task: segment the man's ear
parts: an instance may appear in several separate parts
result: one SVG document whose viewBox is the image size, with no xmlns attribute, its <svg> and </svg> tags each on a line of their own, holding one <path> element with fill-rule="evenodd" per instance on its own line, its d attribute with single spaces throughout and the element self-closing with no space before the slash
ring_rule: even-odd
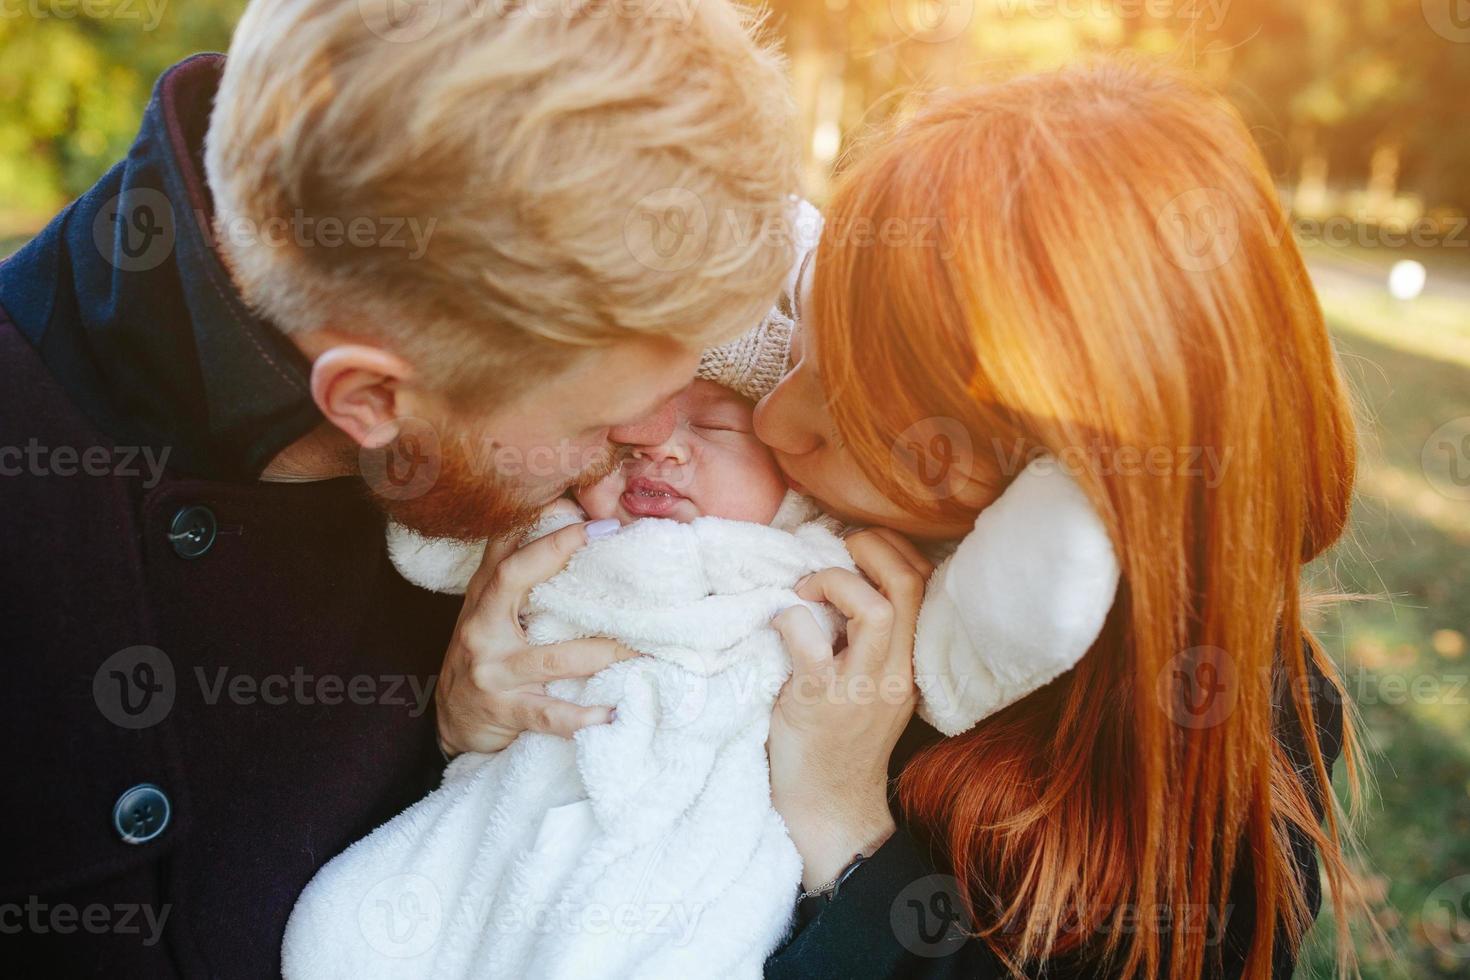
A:
<svg viewBox="0 0 1470 980">
<path fill-rule="evenodd" d="M 344 344 L 329 347 L 317 356 L 312 365 L 310 386 L 313 399 L 325 418 L 364 448 L 375 449 L 389 444 L 397 435 L 403 406 L 399 404 L 405 384 L 412 381 L 414 373 L 411 365 L 402 358 L 382 348 L 358 344 Z"/>
</svg>

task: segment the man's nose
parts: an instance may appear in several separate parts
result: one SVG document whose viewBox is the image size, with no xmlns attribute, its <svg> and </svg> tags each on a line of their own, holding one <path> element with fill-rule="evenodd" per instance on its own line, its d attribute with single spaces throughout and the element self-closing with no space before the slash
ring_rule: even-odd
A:
<svg viewBox="0 0 1470 980">
<path fill-rule="evenodd" d="M 671 402 L 665 402 L 661 406 L 642 418 L 629 423 L 613 427 L 609 430 L 608 439 L 613 443 L 636 448 L 657 446 L 668 441 L 673 435 L 677 421 L 674 407 Z"/>
</svg>

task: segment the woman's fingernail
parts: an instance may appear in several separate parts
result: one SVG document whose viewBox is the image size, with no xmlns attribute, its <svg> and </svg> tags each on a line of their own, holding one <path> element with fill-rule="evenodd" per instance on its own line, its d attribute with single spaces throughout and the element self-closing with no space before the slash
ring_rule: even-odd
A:
<svg viewBox="0 0 1470 980">
<path fill-rule="evenodd" d="M 610 712 L 608 723 L 610 724 L 616 721 L 617 717 L 617 708 L 613 707 Z"/>
<path fill-rule="evenodd" d="M 618 531 L 621 525 L 617 518 L 609 518 L 594 521 L 587 523 L 584 528 L 586 536 L 589 541 L 606 537 Z"/>
<path fill-rule="evenodd" d="M 793 591 L 799 591 L 812 577 L 812 573 L 810 573 L 797 580 L 793 587 Z"/>
</svg>

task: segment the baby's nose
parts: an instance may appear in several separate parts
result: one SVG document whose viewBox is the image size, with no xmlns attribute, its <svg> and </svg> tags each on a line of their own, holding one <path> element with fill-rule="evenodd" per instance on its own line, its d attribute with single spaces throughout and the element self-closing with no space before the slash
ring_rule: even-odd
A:
<svg viewBox="0 0 1470 980">
<path fill-rule="evenodd" d="M 679 438 L 677 431 L 672 437 L 656 444 L 633 447 L 633 457 L 652 463 L 665 463 L 682 464 L 688 461 L 689 457 L 687 442 Z"/>
</svg>

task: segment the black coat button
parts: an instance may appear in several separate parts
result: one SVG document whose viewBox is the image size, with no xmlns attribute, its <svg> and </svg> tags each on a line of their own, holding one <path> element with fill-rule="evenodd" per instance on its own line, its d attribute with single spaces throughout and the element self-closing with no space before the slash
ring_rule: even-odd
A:
<svg viewBox="0 0 1470 980">
<path fill-rule="evenodd" d="M 112 819 L 114 828 L 124 842 L 130 844 L 142 844 L 154 840 L 164 831 L 170 821 L 171 807 L 168 798 L 158 786 L 144 782 L 125 791 L 118 799 L 113 808 Z"/>
<path fill-rule="evenodd" d="M 170 544 L 179 556 L 186 559 L 194 559 L 202 556 L 210 550 L 216 538 L 217 524 L 215 516 L 209 508 L 196 505 L 181 508 L 173 517 L 168 535 Z"/>
</svg>

